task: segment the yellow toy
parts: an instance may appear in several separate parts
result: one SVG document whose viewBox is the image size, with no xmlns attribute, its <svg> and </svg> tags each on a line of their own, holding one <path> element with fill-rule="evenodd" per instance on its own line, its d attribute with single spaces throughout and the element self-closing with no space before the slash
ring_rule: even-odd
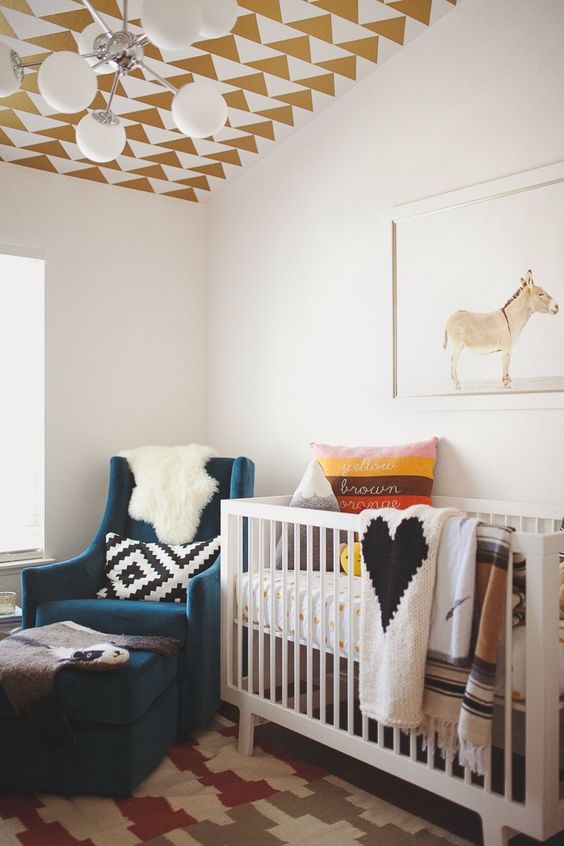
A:
<svg viewBox="0 0 564 846">
<path fill-rule="evenodd" d="M 361 546 L 360 542 L 355 542 L 353 546 L 354 564 L 354 576 L 361 576 Z M 341 561 L 341 566 L 344 572 L 348 574 L 349 560 L 349 550 L 348 543 L 342 547 L 340 559 Z"/>
</svg>

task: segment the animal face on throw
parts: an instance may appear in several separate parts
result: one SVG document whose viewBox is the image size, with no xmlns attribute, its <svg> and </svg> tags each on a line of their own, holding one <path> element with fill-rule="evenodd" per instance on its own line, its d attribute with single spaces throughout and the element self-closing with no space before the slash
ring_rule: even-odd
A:
<svg viewBox="0 0 564 846">
<path fill-rule="evenodd" d="M 58 658 L 59 662 L 70 663 L 74 665 L 88 665 L 91 669 L 98 665 L 106 667 L 109 665 L 118 665 L 126 663 L 129 657 L 129 652 L 108 642 L 93 645 L 83 649 L 76 649 L 64 647 L 50 647 L 52 653 Z"/>
</svg>

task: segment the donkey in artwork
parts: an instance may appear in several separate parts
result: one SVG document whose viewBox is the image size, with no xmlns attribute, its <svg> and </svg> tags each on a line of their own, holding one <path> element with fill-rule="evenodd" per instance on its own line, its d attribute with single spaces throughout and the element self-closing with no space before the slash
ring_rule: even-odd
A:
<svg viewBox="0 0 564 846">
<path fill-rule="evenodd" d="M 511 388 L 511 379 L 509 375 L 509 367 L 511 352 L 528 320 L 533 313 L 549 313 L 556 316 L 560 307 L 546 290 L 534 284 L 532 272 L 530 269 L 526 277 L 521 279 L 519 288 L 502 308 L 486 313 L 477 313 L 460 310 L 453 313 L 449 318 L 446 325 L 443 346 L 446 350 L 449 337 L 451 342 L 451 378 L 456 390 L 462 389 L 457 374 L 457 361 L 464 347 L 478 354 L 502 353 L 502 379 L 505 388 Z"/>
</svg>

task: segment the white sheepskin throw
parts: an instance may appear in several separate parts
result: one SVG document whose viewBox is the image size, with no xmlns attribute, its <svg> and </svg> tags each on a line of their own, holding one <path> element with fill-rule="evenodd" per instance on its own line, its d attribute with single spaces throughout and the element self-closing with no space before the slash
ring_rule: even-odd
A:
<svg viewBox="0 0 564 846">
<path fill-rule="evenodd" d="M 126 458 L 135 478 L 135 486 L 129 504 L 129 515 L 134 519 L 151 523 L 154 527 L 159 541 L 169 544 L 189 544 L 195 535 L 204 509 L 218 489 L 218 482 L 207 474 L 205 466 L 210 457 L 218 455 L 213 448 L 196 444 L 185 446 L 147 446 L 121 452 L 120 455 Z"/>
</svg>

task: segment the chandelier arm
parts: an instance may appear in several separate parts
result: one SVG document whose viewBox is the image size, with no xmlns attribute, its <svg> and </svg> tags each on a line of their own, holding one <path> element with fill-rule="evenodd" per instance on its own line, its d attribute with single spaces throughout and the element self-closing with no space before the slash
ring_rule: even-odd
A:
<svg viewBox="0 0 564 846">
<path fill-rule="evenodd" d="M 101 14 L 94 8 L 92 2 L 89 0 L 80 0 L 81 4 L 86 7 L 95 22 L 97 22 L 103 30 L 106 35 L 110 36 L 113 34 L 110 28 L 109 28 Z"/>
<path fill-rule="evenodd" d="M 36 67 L 41 65 L 45 61 L 45 57 L 38 60 L 26 61 L 22 60 L 20 66 L 24 69 Z M 84 53 L 78 54 L 84 59 L 97 58 L 98 54 L 95 52 L 91 52 L 89 53 Z"/>
<path fill-rule="evenodd" d="M 110 114 L 112 102 L 114 97 L 121 74 L 118 70 L 115 75 L 111 91 L 109 97 L 106 109 L 106 114 Z"/>
<path fill-rule="evenodd" d="M 22 59 L 20 66 L 25 69 L 34 67 L 38 66 L 42 64 L 44 60 L 44 58 L 43 58 L 39 60 L 29 61 L 23 61 Z"/>
<path fill-rule="evenodd" d="M 97 69 L 97 68 L 110 63 L 111 59 L 109 58 L 102 58 L 102 59 L 93 65 L 91 66 L 93 70 Z"/>
<path fill-rule="evenodd" d="M 131 43 L 130 47 L 140 46 L 142 47 L 150 43 L 149 37 L 145 34 L 141 34 L 135 38 Z"/>
<path fill-rule="evenodd" d="M 146 65 L 142 60 L 139 64 L 147 73 L 153 77 L 165 87 L 169 90 L 174 94 L 178 92 L 177 88 L 157 72 L 150 67 Z"/>
</svg>

